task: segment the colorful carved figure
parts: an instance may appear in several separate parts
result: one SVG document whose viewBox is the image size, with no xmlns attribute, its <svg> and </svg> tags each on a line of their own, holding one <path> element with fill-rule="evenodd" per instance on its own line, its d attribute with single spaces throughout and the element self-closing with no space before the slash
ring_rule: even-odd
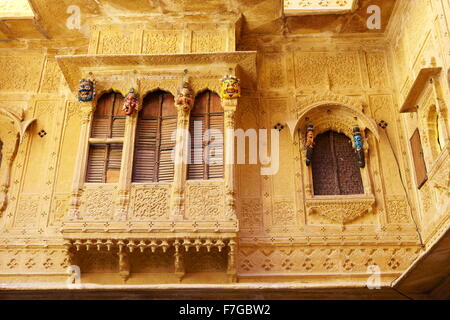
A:
<svg viewBox="0 0 450 320">
<path fill-rule="evenodd" d="M 310 123 L 307 127 L 306 138 L 305 146 L 307 150 L 306 155 L 306 165 L 308 166 L 311 164 L 313 155 L 314 147 L 314 126 L 311 124 Z"/>
<path fill-rule="evenodd" d="M 139 98 L 139 94 L 134 92 L 134 88 L 131 88 L 125 97 L 124 103 L 122 108 L 126 115 L 132 115 L 134 111 L 139 111 L 140 109 Z"/>
<path fill-rule="evenodd" d="M 178 90 L 176 102 L 177 105 L 182 106 L 183 110 L 187 112 L 188 111 L 192 108 L 194 101 L 193 95 L 193 91 L 188 81 L 184 80 L 181 87 Z"/>
<path fill-rule="evenodd" d="M 357 155 L 359 167 L 364 169 L 365 165 L 365 160 L 363 140 L 360 129 L 357 125 L 353 129 L 353 136 L 354 144 L 353 146 Z"/>
<path fill-rule="evenodd" d="M 235 99 L 240 97 L 241 93 L 240 80 L 234 76 L 230 75 L 226 75 L 225 77 L 221 79 L 221 94 L 222 98 L 227 99 Z"/>
<path fill-rule="evenodd" d="M 82 79 L 80 82 L 78 94 L 78 101 L 87 102 L 88 102 L 94 99 L 96 94 L 95 87 L 95 80 L 91 80 Z"/>
</svg>

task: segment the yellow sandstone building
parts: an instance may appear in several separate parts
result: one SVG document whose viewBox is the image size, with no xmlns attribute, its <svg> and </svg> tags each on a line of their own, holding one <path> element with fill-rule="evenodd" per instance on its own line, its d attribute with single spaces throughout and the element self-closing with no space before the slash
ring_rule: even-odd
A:
<svg viewBox="0 0 450 320">
<path fill-rule="evenodd" d="M 21 297 L 286 298 L 450 298 L 449 117 L 450 91 L 450 5 L 448 0 L 195 0 L 0 0 L 0 298 Z M 247 147 L 236 154 L 246 162 L 229 161 L 228 149 L 246 140 Z M 202 156 L 212 150 L 210 156 L 224 161 L 207 162 Z M 223 133 L 208 141 L 208 130 Z M 243 140 L 233 139 L 236 132 L 247 134 Z M 182 161 L 191 157 L 200 161 Z"/>
</svg>

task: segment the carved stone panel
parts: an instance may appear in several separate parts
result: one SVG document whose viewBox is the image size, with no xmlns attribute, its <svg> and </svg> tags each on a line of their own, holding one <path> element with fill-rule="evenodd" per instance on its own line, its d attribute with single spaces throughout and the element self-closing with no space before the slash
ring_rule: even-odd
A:
<svg viewBox="0 0 450 320">
<path fill-rule="evenodd" d="M 114 201 L 117 191 L 117 186 L 109 185 L 94 185 L 92 186 L 86 186 L 83 192 L 81 199 L 81 208 L 80 212 L 81 217 L 85 220 L 110 220 L 113 218 L 114 206 Z"/>
<path fill-rule="evenodd" d="M 224 217 L 224 191 L 223 182 L 189 182 L 187 186 L 187 194 L 186 192 L 188 206 L 187 217 L 192 220 L 207 220 L 211 221 L 222 220 Z"/>
<path fill-rule="evenodd" d="M 133 220 L 146 220 L 167 219 L 169 211 L 169 203 L 170 185 L 142 185 L 137 186 L 133 186 L 131 193 L 130 213 Z"/>
</svg>

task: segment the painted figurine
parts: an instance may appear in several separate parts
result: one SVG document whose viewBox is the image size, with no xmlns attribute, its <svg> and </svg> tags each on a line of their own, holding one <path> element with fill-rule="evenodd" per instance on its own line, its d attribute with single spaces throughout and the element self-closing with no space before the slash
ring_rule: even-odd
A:
<svg viewBox="0 0 450 320">
<path fill-rule="evenodd" d="M 240 97 L 241 93 L 240 80 L 234 76 L 230 75 L 226 75 L 225 77 L 221 79 L 221 94 L 222 98 L 227 99 L 235 99 Z"/>
<path fill-rule="evenodd" d="M 177 105 L 182 106 L 183 110 L 187 112 L 188 111 L 192 108 L 194 101 L 193 95 L 193 91 L 188 81 L 184 80 L 181 87 L 178 89 L 176 103 Z"/>
<path fill-rule="evenodd" d="M 307 127 L 306 140 L 305 146 L 307 150 L 306 155 L 306 165 L 308 166 L 311 164 L 313 155 L 314 147 L 314 126 L 311 124 L 310 123 Z"/>
<path fill-rule="evenodd" d="M 360 168 L 364 168 L 365 166 L 365 158 L 363 144 L 363 138 L 361 134 L 360 128 L 356 125 L 353 129 L 353 136 L 355 153 L 357 154 L 358 163 Z"/>
<path fill-rule="evenodd" d="M 95 80 L 83 79 L 80 82 L 78 94 L 78 101 L 84 102 L 88 102 L 94 99 L 96 94 L 95 87 Z"/>
<path fill-rule="evenodd" d="M 134 88 L 131 88 L 125 97 L 124 103 L 122 108 L 126 115 L 132 115 L 134 111 L 139 111 L 140 109 L 139 98 L 139 94 L 134 92 Z"/>
</svg>

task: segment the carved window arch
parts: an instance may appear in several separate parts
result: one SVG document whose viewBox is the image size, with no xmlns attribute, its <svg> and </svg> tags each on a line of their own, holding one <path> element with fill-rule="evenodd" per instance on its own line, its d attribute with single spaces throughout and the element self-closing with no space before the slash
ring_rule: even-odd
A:
<svg viewBox="0 0 450 320">
<path fill-rule="evenodd" d="M 122 109 L 124 97 L 119 93 L 115 92 L 104 93 L 99 99 L 93 117 L 89 141 L 89 151 L 87 165 L 86 183 L 113 183 L 118 182 L 120 173 L 123 145 L 125 130 L 125 114 Z"/>
<path fill-rule="evenodd" d="M 207 90 L 196 96 L 195 103 L 190 116 L 190 159 L 188 167 L 188 179 L 193 180 L 203 180 L 223 178 L 224 173 L 223 158 L 223 148 L 224 142 L 223 138 L 224 124 L 224 113 L 221 104 L 220 97 L 212 91 Z"/>
<path fill-rule="evenodd" d="M 164 181 L 169 182 L 173 180 L 174 172 L 174 163 L 172 157 L 172 153 L 175 147 L 174 135 L 173 134 L 177 127 L 177 110 L 174 103 L 174 98 L 172 94 L 164 91 L 159 90 L 146 95 L 143 101 L 143 107 L 138 116 L 136 131 L 136 136 L 134 152 L 133 182 L 155 182 Z"/>
<path fill-rule="evenodd" d="M 318 135 L 315 140 L 314 154 L 312 160 L 312 171 L 314 195 L 351 195 L 364 194 L 364 189 L 361 174 L 356 155 L 352 147 L 352 141 L 344 134 L 335 132 L 330 130 Z"/>
</svg>

